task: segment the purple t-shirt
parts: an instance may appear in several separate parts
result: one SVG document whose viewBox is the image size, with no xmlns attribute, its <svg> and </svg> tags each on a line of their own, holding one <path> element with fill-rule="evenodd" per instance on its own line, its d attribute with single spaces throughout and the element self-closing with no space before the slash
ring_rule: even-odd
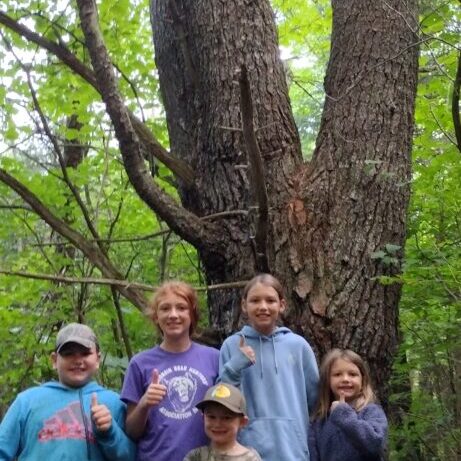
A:
<svg viewBox="0 0 461 461">
<path fill-rule="evenodd" d="M 145 432 L 138 442 L 137 461 L 182 461 L 187 453 L 194 448 L 207 444 L 208 440 L 204 432 L 202 414 L 195 406 L 203 397 L 207 389 L 215 383 L 218 373 L 219 351 L 213 348 L 193 343 L 187 351 L 179 353 L 173 353 L 165 351 L 158 346 L 135 355 L 130 362 L 125 377 L 121 394 L 121 398 L 124 402 L 137 404 L 151 382 L 153 368 L 159 371 L 160 382 L 167 387 L 167 394 L 158 406 L 152 407 L 149 414 Z"/>
</svg>

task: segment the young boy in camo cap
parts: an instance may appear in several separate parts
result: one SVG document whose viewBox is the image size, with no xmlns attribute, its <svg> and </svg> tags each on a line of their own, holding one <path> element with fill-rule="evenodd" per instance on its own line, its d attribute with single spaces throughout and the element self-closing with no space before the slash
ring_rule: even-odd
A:
<svg viewBox="0 0 461 461">
<path fill-rule="evenodd" d="M 238 431 L 248 423 L 248 418 L 246 414 L 246 403 L 244 397 L 236 387 L 226 383 L 221 383 L 209 388 L 204 398 L 195 406 L 203 411 L 204 419 L 204 426 L 206 434 L 210 440 L 210 445 L 195 449 L 188 453 L 183 461 L 222 461 L 232 459 L 232 461 L 261 461 L 260 457 L 254 449 L 241 445 L 237 440 Z"/>
</svg>

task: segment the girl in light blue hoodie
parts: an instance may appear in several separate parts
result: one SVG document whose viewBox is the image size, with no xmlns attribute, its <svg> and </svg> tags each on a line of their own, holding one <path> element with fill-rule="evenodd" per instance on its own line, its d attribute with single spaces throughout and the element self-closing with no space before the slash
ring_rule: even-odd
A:
<svg viewBox="0 0 461 461">
<path fill-rule="evenodd" d="M 240 431 L 239 440 L 243 445 L 254 447 L 264 461 L 309 461 L 308 440 L 309 415 L 316 403 L 319 374 L 316 360 L 313 351 L 305 339 L 284 327 L 277 327 L 277 320 L 286 307 L 286 302 L 281 284 L 270 274 L 262 274 L 253 278 L 244 288 L 242 300 L 242 310 L 248 317 L 250 325 L 225 340 L 220 353 L 220 380 L 238 386 L 247 400 L 249 425 Z"/>
</svg>

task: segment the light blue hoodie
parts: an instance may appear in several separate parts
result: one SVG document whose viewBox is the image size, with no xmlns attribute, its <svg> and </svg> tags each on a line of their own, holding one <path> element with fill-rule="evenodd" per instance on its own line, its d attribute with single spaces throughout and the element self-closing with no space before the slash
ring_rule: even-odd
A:
<svg viewBox="0 0 461 461">
<path fill-rule="evenodd" d="M 17 456 L 18 461 L 44 461 L 48 460 L 71 461 L 134 461 L 135 446 L 124 432 L 125 406 L 116 393 L 106 389 L 95 382 L 91 382 L 80 388 L 70 388 L 56 381 L 52 381 L 29 389 L 19 394 L 7 412 L 0 425 L 0 461 L 13 461 Z M 111 428 L 105 432 L 98 432 L 92 424 L 90 410 L 92 393 L 96 393 L 98 404 L 105 404 L 113 416 Z"/>
<path fill-rule="evenodd" d="M 264 336 L 250 326 L 245 326 L 241 331 L 229 337 L 223 344 L 220 354 L 220 380 L 238 386 L 246 398 L 249 424 L 239 432 L 239 441 L 244 445 L 254 447 L 264 461 L 309 461 L 308 440 L 309 415 L 316 403 L 319 374 L 315 355 L 306 340 L 285 327 L 276 328 L 270 336 Z M 251 346 L 256 353 L 256 362 L 253 366 L 251 362 L 240 350 L 239 345 L 241 336 L 245 338 L 246 345 Z"/>
</svg>

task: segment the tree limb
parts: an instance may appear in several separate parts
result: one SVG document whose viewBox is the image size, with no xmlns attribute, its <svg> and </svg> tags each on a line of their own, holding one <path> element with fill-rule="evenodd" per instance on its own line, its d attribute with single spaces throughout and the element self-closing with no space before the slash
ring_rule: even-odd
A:
<svg viewBox="0 0 461 461">
<path fill-rule="evenodd" d="M 104 254 L 97 245 L 87 241 L 82 235 L 74 230 L 66 223 L 54 215 L 31 191 L 2 168 L 0 168 L 0 180 L 12 189 L 48 224 L 57 232 L 68 240 L 76 247 L 80 249 L 85 255 L 101 272 L 103 276 L 113 279 L 123 280 L 122 274 L 114 267 L 112 263 Z M 146 300 L 142 293 L 128 286 L 126 287 L 120 286 L 119 291 L 137 307 L 143 310 L 147 304 Z"/>
<path fill-rule="evenodd" d="M 38 273 L 30 273 L 22 271 L 11 271 L 0 269 L 0 274 L 38 280 L 46 280 L 69 284 L 85 284 L 106 285 L 143 290 L 141 291 L 155 292 L 158 288 L 158 287 L 137 282 L 132 282 L 125 280 L 118 280 L 120 279 L 85 277 L 86 278 L 71 277 Z M 193 287 L 197 291 L 205 291 L 242 288 L 248 283 L 248 279 L 243 281 L 231 282 L 205 286 L 206 287 Z"/>
<path fill-rule="evenodd" d="M 94 239 L 96 239 L 101 250 L 105 253 L 103 246 L 99 244 L 99 235 L 93 224 L 92 220 L 79 192 L 71 180 L 67 172 L 67 168 L 65 163 L 63 154 L 58 143 L 57 143 L 56 138 L 52 133 L 38 100 L 37 96 L 30 77 L 30 72 L 20 63 L 21 66 L 26 73 L 28 85 L 30 90 L 35 110 L 37 111 L 44 130 L 46 134 L 53 146 L 60 166 L 64 181 L 70 190 L 76 201 L 82 213 L 89 230 Z"/>
<path fill-rule="evenodd" d="M 250 186 L 254 194 L 258 207 L 258 217 L 256 225 L 255 239 L 256 251 L 256 262 L 257 270 L 263 272 L 270 272 L 267 255 L 268 212 L 268 201 L 263 163 L 255 133 L 253 115 L 253 107 L 250 87 L 248 79 L 246 67 L 242 66 L 239 80 L 240 90 L 240 105 L 244 140 L 247 148 L 251 179 Z"/>
<path fill-rule="evenodd" d="M 106 106 L 106 110 L 112 120 L 128 176 L 134 188 L 143 201 L 160 217 L 167 222 L 170 228 L 196 247 L 211 252 L 222 253 L 225 248 L 218 248 L 220 239 L 218 229 L 211 224 L 201 222 L 199 218 L 178 205 L 173 199 L 162 191 L 153 181 L 142 158 L 140 142 L 119 92 L 116 79 L 111 62 L 100 31 L 95 4 L 93 0 L 77 0 L 82 28 L 96 78 L 100 85 L 101 94 Z"/>
<path fill-rule="evenodd" d="M 93 72 L 62 44 L 57 44 L 38 34 L 18 22 L 0 10 L 0 23 L 12 30 L 29 41 L 52 53 L 65 64 L 74 72 L 80 76 L 91 85 L 101 94 L 101 92 Z M 130 111 L 126 109 L 133 125 L 146 151 L 162 162 L 179 178 L 189 187 L 193 186 L 194 176 L 194 172 L 187 163 L 180 159 L 174 157 L 160 145 L 146 125 L 140 120 Z"/>
<path fill-rule="evenodd" d="M 456 143 L 459 151 L 461 152 L 461 128 L 460 111 L 459 102 L 460 98 L 461 76 L 461 52 L 459 52 L 458 57 L 457 67 L 457 71 L 455 79 L 453 86 L 452 101 L 452 116 L 456 139 Z"/>
</svg>

